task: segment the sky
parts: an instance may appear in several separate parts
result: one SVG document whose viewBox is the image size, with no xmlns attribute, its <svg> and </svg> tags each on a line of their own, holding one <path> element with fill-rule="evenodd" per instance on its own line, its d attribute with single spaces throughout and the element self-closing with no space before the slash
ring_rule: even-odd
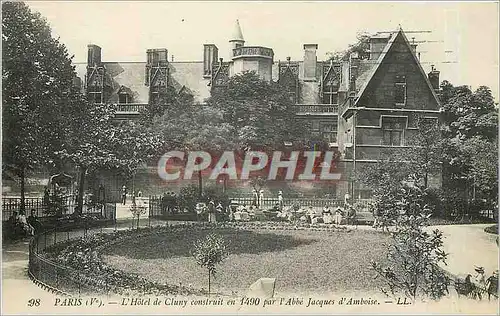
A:
<svg viewBox="0 0 500 316">
<path fill-rule="evenodd" d="M 173 54 L 175 61 L 202 61 L 204 43 L 214 43 L 219 49 L 219 56 L 227 60 L 229 55 L 229 42 L 236 19 L 239 19 L 246 45 L 266 46 L 274 50 L 275 60 L 285 60 L 288 55 L 294 60 L 302 60 L 304 55 L 303 44 L 309 43 L 318 44 L 318 60 L 325 60 L 328 52 L 345 50 L 349 44 L 354 43 L 358 32 L 394 31 L 401 25 L 410 40 L 422 41 L 417 48 L 421 55 L 422 66 L 427 73 L 433 64 L 441 73 L 440 80 L 447 80 L 456 85 L 468 85 L 474 89 L 481 85 L 490 86 L 497 103 L 499 98 L 499 6 L 497 2 L 323 2 L 278 1 L 274 2 L 240 1 L 201 2 L 187 1 L 168 2 L 158 1 L 27 1 L 28 5 L 47 19 L 52 28 L 54 36 L 59 37 L 74 57 L 74 62 L 86 62 L 87 44 L 96 44 L 102 47 L 102 61 L 145 61 L 147 48 L 168 48 L 169 60 Z"/>
</svg>

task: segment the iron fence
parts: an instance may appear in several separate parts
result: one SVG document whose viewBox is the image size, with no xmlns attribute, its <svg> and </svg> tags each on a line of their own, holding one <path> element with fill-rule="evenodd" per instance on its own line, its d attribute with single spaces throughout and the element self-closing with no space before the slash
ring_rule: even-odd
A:
<svg viewBox="0 0 500 316">
<path fill-rule="evenodd" d="M 25 206 L 26 216 L 31 215 L 31 210 L 35 210 L 35 215 L 39 218 L 47 218 L 55 216 L 47 211 L 48 208 L 42 197 L 31 197 L 29 198 L 25 198 Z M 7 221 L 16 211 L 18 214 L 21 209 L 21 198 L 2 198 L 2 221 Z M 82 214 L 95 215 L 107 218 L 115 204 L 105 203 L 105 204 L 87 205 L 83 205 Z M 61 215 L 67 215 L 72 214 L 75 210 L 75 205 L 70 205 L 67 207 L 63 208 Z"/>
<path fill-rule="evenodd" d="M 283 200 L 284 206 L 288 207 L 294 205 L 298 205 L 301 207 L 328 207 L 344 206 L 344 200 L 340 199 L 310 198 L 286 198 Z M 162 203 L 162 197 L 156 196 L 149 196 L 149 216 L 154 218 L 155 217 L 165 216 L 169 214 L 169 210 Z M 234 204 L 245 205 L 250 206 L 254 202 L 254 198 L 249 196 L 245 196 L 243 197 L 233 197 L 229 200 Z M 267 208 L 271 208 L 280 203 L 277 197 L 269 197 L 262 200 L 262 207 Z M 359 199 L 354 202 L 363 209 L 367 209 L 372 200 L 370 199 Z"/>
<path fill-rule="evenodd" d="M 71 240 L 89 236 L 96 234 L 101 233 L 110 228 L 116 230 L 116 221 L 108 219 L 93 223 L 92 227 L 85 225 L 74 223 L 58 227 L 42 232 L 31 239 L 29 246 L 29 258 L 28 273 L 31 280 L 36 284 L 47 290 L 59 295 L 71 295 L 72 293 L 85 294 L 91 291 L 107 291 L 106 282 L 98 276 L 89 277 L 85 272 L 62 265 L 50 259 L 46 256 L 45 252 L 49 247 L 67 242 Z"/>
</svg>

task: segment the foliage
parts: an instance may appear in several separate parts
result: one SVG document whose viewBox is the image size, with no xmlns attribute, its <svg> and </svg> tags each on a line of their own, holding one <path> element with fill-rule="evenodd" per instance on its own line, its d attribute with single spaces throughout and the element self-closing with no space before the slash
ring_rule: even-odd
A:
<svg viewBox="0 0 500 316">
<path fill-rule="evenodd" d="M 418 297 L 428 297 L 432 299 L 438 299 L 446 295 L 449 280 L 438 264 L 446 264 L 447 255 L 443 250 L 442 232 L 435 230 L 430 233 L 424 229 L 431 214 L 423 202 L 423 196 L 421 191 L 417 188 L 403 191 L 395 203 L 397 210 L 401 215 L 397 217 L 395 230 L 392 234 L 392 244 L 389 249 L 387 261 L 383 263 L 372 261 L 372 267 L 376 272 L 378 277 L 383 278 L 387 286 L 383 291 L 387 294 L 396 295 L 400 293 L 414 300 Z"/>
<path fill-rule="evenodd" d="M 230 202 L 229 197 L 226 193 L 223 193 L 220 187 L 216 186 L 209 186 L 205 188 L 203 196 L 201 202 L 204 202 L 209 203 L 210 201 L 214 201 L 216 207 L 221 202 L 222 206 L 226 207 L 228 206 Z"/>
<path fill-rule="evenodd" d="M 473 92 L 466 86 L 461 86 L 455 87 L 447 81 L 443 81 L 441 85 L 441 101 L 443 105 L 443 117 L 446 125 L 445 136 L 450 139 L 457 137 L 462 140 L 468 138 L 479 136 L 487 140 L 494 141 L 497 137 L 497 129 L 498 123 L 497 110 L 497 106 L 494 101 L 491 91 L 488 87 L 481 86 Z"/>
<path fill-rule="evenodd" d="M 227 88 L 215 91 L 207 101 L 208 105 L 222 113 L 222 121 L 234 130 L 234 141 L 236 149 L 260 149 L 271 148 L 275 150 L 284 146 L 284 142 L 303 143 L 308 137 L 309 130 L 302 124 L 297 124 L 294 107 L 290 106 L 290 98 L 284 89 L 277 83 L 263 80 L 254 72 L 246 72 L 233 76 L 229 80 Z"/>
<path fill-rule="evenodd" d="M 429 177 L 439 175 L 441 170 L 442 148 L 441 133 L 440 126 L 436 120 L 432 119 L 428 119 L 420 115 L 416 117 L 416 122 L 417 128 L 414 134 L 409 137 L 408 144 L 412 146 L 399 157 L 402 161 L 407 160 L 411 166 L 410 168 L 413 172 L 413 176 L 423 182 L 423 186 L 427 188 Z"/>
<path fill-rule="evenodd" d="M 267 181 L 268 180 L 264 177 L 260 176 L 252 176 L 254 177 L 250 177 L 250 184 L 254 190 L 258 192 L 266 185 Z"/>
<path fill-rule="evenodd" d="M 332 60 L 335 62 L 343 61 L 347 61 L 352 53 L 357 53 L 360 59 L 369 59 L 370 39 L 370 35 L 366 32 L 358 32 L 356 36 L 356 43 L 349 45 L 347 50 L 336 52 L 331 52 L 327 53 L 328 60 Z"/>
<path fill-rule="evenodd" d="M 187 209 L 192 212 L 194 211 L 196 203 L 200 202 L 199 201 L 199 190 L 197 186 L 193 185 L 189 185 L 181 188 L 178 197 L 177 196 L 179 207 L 182 209 Z"/>
<path fill-rule="evenodd" d="M 2 6 L 2 112 L 3 135 L 2 169 L 20 177 L 21 187 L 21 208 L 24 208 L 24 196 L 25 172 L 34 168 L 47 163 L 55 148 L 60 147 L 61 141 L 58 137 L 58 123 L 61 119 L 59 114 L 71 97 L 68 93 L 72 86 L 74 71 L 72 64 L 72 58 L 68 53 L 66 47 L 57 40 L 51 36 L 51 30 L 46 20 L 38 13 L 31 12 L 28 6 L 21 2 L 4 2 Z"/>
<path fill-rule="evenodd" d="M 440 95 L 443 106 L 443 117 L 445 125 L 442 144 L 443 150 L 443 181 L 445 205 L 451 204 L 447 211 L 448 215 L 452 212 L 459 214 L 476 213 L 478 207 L 494 208 L 498 198 L 497 190 L 498 168 L 498 139 L 497 132 L 498 120 L 497 116 L 498 106 L 494 101 L 489 88 L 482 86 L 473 92 L 466 86 L 455 87 L 445 80 L 441 85 L 442 92 Z M 485 201 L 482 206 L 476 204 L 479 199 Z"/>
<path fill-rule="evenodd" d="M 174 86 L 168 85 L 166 89 L 165 93 L 160 93 L 158 98 L 154 99 L 154 101 L 147 104 L 141 112 L 141 117 L 140 119 L 141 123 L 145 125 L 151 122 L 154 118 L 159 116 L 163 116 L 165 112 L 169 110 L 169 108 L 174 108 L 178 109 L 184 105 L 184 101 L 188 101 L 192 100 L 192 96 L 189 98 L 182 98 L 182 96 L 176 92 Z"/>
<path fill-rule="evenodd" d="M 215 277 L 217 265 L 227 258 L 229 254 L 227 250 L 228 245 L 222 236 L 215 234 L 211 233 L 204 238 L 197 240 L 193 245 L 192 254 L 196 261 L 198 265 L 207 269 L 208 271 L 208 279 L 209 277 L 208 290 L 210 294 L 210 277 L 213 276 Z"/>
<path fill-rule="evenodd" d="M 62 160 L 68 161 L 79 168 L 80 172 L 79 182 L 78 211 L 80 211 L 83 204 L 83 196 L 85 176 L 88 172 L 105 169 L 119 171 L 126 177 L 132 177 L 136 172 L 139 166 L 155 155 L 162 143 L 156 134 L 144 130 L 138 125 L 130 121 L 118 122 L 114 121 L 115 108 L 108 104 L 89 103 L 84 96 L 75 90 L 74 92 L 78 97 L 73 98 L 73 102 L 68 103 L 60 115 L 65 119 L 60 128 L 61 137 L 63 143 L 60 149 L 54 153 Z"/>
</svg>

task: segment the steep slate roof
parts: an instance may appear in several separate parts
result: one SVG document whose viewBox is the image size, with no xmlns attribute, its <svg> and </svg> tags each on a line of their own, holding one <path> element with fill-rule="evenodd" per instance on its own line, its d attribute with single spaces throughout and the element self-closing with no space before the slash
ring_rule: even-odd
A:
<svg viewBox="0 0 500 316">
<path fill-rule="evenodd" d="M 149 97 L 149 87 L 145 85 L 145 72 L 146 62 L 103 62 L 107 72 L 111 76 L 113 84 L 113 91 L 110 97 L 110 102 L 117 102 L 119 98 L 117 94 L 121 86 L 124 86 L 132 91 L 133 95 L 133 103 L 148 103 Z M 175 90 L 178 91 L 183 88 L 194 96 L 195 102 L 201 103 L 210 96 L 210 89 L 207 85 L 209 81 L 203 78 L 203 62 L 169 62 L 170 78 Z M 75 63 L 75 68 L 77 75 L 83 82 L 86 74 L 86 63 Z"/>
<path fill-rule="evenodd" d="M 358 87 L 358 81 L 360 82 L 361 86 L 354 104 L 354 107 L 356 107 L 358 102 L 376 73 L 385 58 L 398 37 L 402 36 L 407 47 L 408 47 L 409 51 L 415 62 L 418 66 L 420 72 L 422 76 L 425 80 L 434 98 L 438 105 L 440 105 L 439 99 L 421 65 L 407 38 L 402 29 L 392 34 L 387 44 L 383 50 L 381 54 L 377 60 L 369 60 L 359 65 L 364 64 L 367 66 L 365 70 L 361 76 L 356 81 L 356 87 Z M 372 62 L 370 67 L 368 62 Z"/>
<path fill-rule="evenodd" d="M 169 62 L 170 76 L 174 87 L 178 92 L 184 86 L 187 92 L 193 95 L 195 102 L 203 103 L 206 98 L 210 97 L 210 87 L 208 86 L 209 80 L 203 78 L 204 72 L 203 61 L 197 61 L 193 62 Z"/>
</svg>

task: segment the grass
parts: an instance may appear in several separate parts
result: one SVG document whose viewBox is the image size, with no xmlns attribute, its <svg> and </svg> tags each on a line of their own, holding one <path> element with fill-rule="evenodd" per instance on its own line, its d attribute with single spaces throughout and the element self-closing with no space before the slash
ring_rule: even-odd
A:
<svg viewBox="0 0 500 316">
<path fill-rule="evenodd" d="M 300 231 L 260 231 L 221 229 L 217 231 L 230 242 L 230 256 L 219 267 L 216 277 L 213 281 L 213 288 L 216 292 L 245 294 L 250 285 L 261 277 L 277 277 L 276 292 L 289 293 L 306 293 L 360 291 L 373 292 L 378 290 L 381 284 L 379 280 L 373 280 L 374 273 L 370 266 L 370 260 L 383 260 L 389 240 L 387 235 L 371 231 L 334 232 Z M 210 231 L 186 230 L 182 231 L 150 235 L 108 248 L 103 255 L 104 262 L 116 268 L 129 273 L 134 273 L 151 280 L 173 284 L 191 285 L 196 288 L 207 288 L 207 275 L 205 270 L 198 266 L 190 254 L 190 247 L 194 241 L 207 235 Z"/>
</svg>

